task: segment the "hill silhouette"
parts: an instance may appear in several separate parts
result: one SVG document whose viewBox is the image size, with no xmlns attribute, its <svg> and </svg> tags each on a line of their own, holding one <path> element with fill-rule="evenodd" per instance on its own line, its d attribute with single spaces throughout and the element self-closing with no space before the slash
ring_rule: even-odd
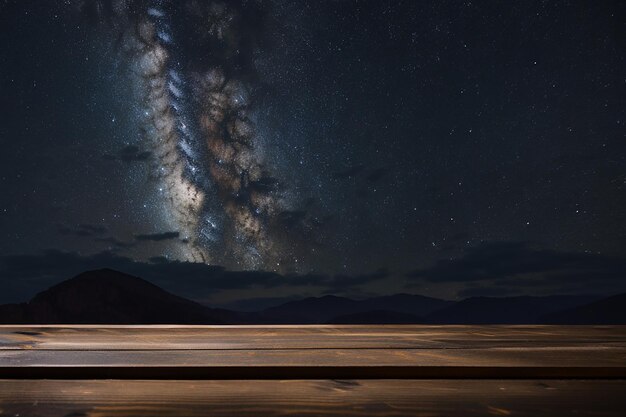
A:
<svg viewBox="0 0 626 417">
<path fill-rule="evenodd" d="M 280 323 L 320 323 L 335 322 L 335 318 L 353 315 L 361 315 L 352 318 L 356 320 L 364 320 L 367 316 L 373 320 L 382 320 L 382 317 L 376 319 L 374 312 L 379 314 L 393 312 L 403 315 L 404 323 L 411 316 L 416 323 L 423 321 L 417 317 L 426 315 L 450 305 L 452 302 L 419 295 L 401 294 L 377 297 L 362 300 L 353 300 L 348 298 L 329 295 L 318 297 L 312 297 L 285 303 L 281 305 L 263 310 L 260 314 L 259 320 Z M 397 320 L 401 316 L 396 316 Z"/>
<path fill-rule="evenodd" d="M 539 297 L 529 296 L 507 297 L 472 297 L 453 304 L 426 317 L 427 322 L 438 324 L 528 324 L 539 323 L 542 316 L 551 313 L 585 304 L 598 298 L 593 296 L 570 296 L 557 295 Z"/>
<path fill-rule="evenodd" d="M 386 324 L 414 323 L 447 324 L 626 324 L 626 294 L 605 298 L 594 296 L 566 296 L 560 295 L 540 297 L 474 297 L 455 302 L 417 295 L 401 294 L 358 300 L 331 295 L 307 298 L 288 302 L 256 312 L 242 312 L 208 307 L 170 293 L 143 279 L 110 269 L 101 269 L 83 273 L 39 293 L 27 303 L 0 305 L 0 324 L 202 324 Z"/>
<path fill-rule="evenodd" d="M 584 305 L 545 315 L 542 319 L 542 322 L 553 324 L 626 324 L 626 294 L 620 294 L 614 296 L 595 301 Z"/>
<path fill-rule="evenodd" d="M 394 311 L 384 310 L 374 310 L 365 312 L 349 314 L 338 316 L 329 321 L 328 324 L 418 324 L 423 323 L 423 319 L 411 314 Z"/>
<path fill-rule="evenodd" d="M 237 321 L 236 313 L 225 310 L 211 309 L 195 302 L 174 295 L 140 278 L 109 269 L 103 269 L 85 272 L 75 277 L 60 283 L 36 295 L 30 302 L 0 306 L 0 323 L 34 323 L 49 324 L 56 323 L 79 324 L 83 323 L 112 324 L 134 323 L 141 324 L 223 324 Z"/>
</svg>

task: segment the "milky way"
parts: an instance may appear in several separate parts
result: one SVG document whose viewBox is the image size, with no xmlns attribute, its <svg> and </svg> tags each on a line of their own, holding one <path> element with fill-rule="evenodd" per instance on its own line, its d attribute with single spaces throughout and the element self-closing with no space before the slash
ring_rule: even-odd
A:
<svg viewBox="0 0 626 417">
<path fill-rule="evenodd" d="M 13 265 L 14 275 L 0 272 L 0 298 L 7 300 L 12 288 L 31 288 L 90 269 L 121 266 L 131 273 L 139 262 L 175 283 L 170 289 L 184 293 L 191 280 L 217 300 L 219 287 L 233 297 L 313 296 L 332 289 L 333 294 L 361 296 L 409 291 L 446 298 L 480 295 L 616 293 L 625 289 L 622 259 L 626 259 L 626 158 L 624 90 L 626 1 L 569 0 L 501 2 L 425 0 L 0 0 L 0 108 L 4 116 L 0 125 L 0 267 Z M 271 274 L 227 274 L 219 284 L 200 278 L 207 270 L 258 270 Z M 352 277 L 380 276 L 386 270 L 390 276 L 359 288 L 360 293 L 341 293 L 356 284 Z M 300 283 L 292 290 L 281 286 L 282 277 Z M 345 286 L 315 287 L 329 278 Z M 594 265 L 617 265 L 613 272 L 597 271 Z M 251 285 L 240 293 L 238 279 Z"/>
<path fill-rule="evenodd" d="M 256 112 L 254 70 L 251 62 L 250 39 L 256 35 L 246 27 L 246 37 L 240 29 L 248 23 L 243 5 L 234 3 L 154 0 L 150 1 L 122 1 L 89 3 L 100 16 L 108 16 L 136 81 L 143 117 L 144 145 L 154 155 L 151 174 L 158 184 L 159 198 L 172 228 L 178 231 L 185 245 L 180 254 L 181 259 L 197 262 L 212 263 L 233 259 L 238 266 L 246 268 L 270 267 L 278 263 L 276 253 L 280 244 L 270 229 L 285 214 L 284 190 L 264 162 L 263 151 L 254 122 Z"/>
</svg>

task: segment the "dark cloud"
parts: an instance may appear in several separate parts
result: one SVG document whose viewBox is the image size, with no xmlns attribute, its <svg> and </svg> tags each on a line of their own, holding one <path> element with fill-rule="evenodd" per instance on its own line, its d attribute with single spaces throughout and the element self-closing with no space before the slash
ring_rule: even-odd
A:
<svg viewBox="0 0 626 417">
<path fill-rule="evenodd" d="M 121 240 L 114 237 L 100 237 L 93 239 L 97 242 L 105 243 L 116 249 L 125 249 L 130 248 L 135 246 L 135 243 L 131 242 L 126 242 Z"/>
<path fill-rule="evenodd" d="M 152 153 L 148 151 L 141 150 L 141 149 L 135 146 L 130 145 L 125 147 L 118 153 L 118 159 L 124 162 L 145 161 L 151 157 Z"/>
<path fill-rule="evenodd" d="M 355 288 L 386 277 L 388 273 L 384 268 L 373 273 L 353 276 L 343 275 L 310 274 L 302 275 L 283 275 L 269 271 L 230 271 L 220 266 L 170 260 L 165 257 L 154 257 L 146 261 L 137 261 L 111 251 L 107 251 L 87 256 L 76 253 L 56 250 L 49 250 L 39 254 L 27 255 L 8 255 L 0 256 L 0 286 L 4 288 L 12 288 L 11 292 L 4 293 L 0 298 L 0 303 L 14 301 L 23 301 L 49 286 L 87 270 L 110 268 L 144 278 L 174 293 L 194 299 L 201 299 L 224 290 L 239 290 L 256 289 L 260 291 L 281 288 L 316 287 L 327 292 L 338 292 Z"/>
<path fill-rule="evenodd" d="M 60 224 L 58 228 L 59 233 L 63 235 L 68 235 L 82 237 L 87 237 L 100 236 L 106 234 L 109 230 L 105 227 L 100 225 L 88 224 L 80 224 L 76 226 L 71 226 Z"/>
<path fill-rule="evenodd" d="M 149 234 L 138 234 L 134 236 L 137 241 L 163 241 L 167 240 L 176 239 L 180 237 L 180 233 L 175 231 L 170 231 L 172 232 L 168 232 Z"/>
<path fill-rule="evenodd" d="M 469 249 L 463 257 L 450 260 L 441 260 L 431 267 L 413 271 L 406 275 L 414 279 L 443 283 L 452 282 L 478 283 L 482 281 L 489 281 L 493 285 L 499 285 L 504 288 L 497 291 L 506 291 L 506 288 L 559 286 L 563 289 L 582 283 L 590 284 L 611 283 L 616 286 L 624 286 L 626 282 L 626 259 L 618 258 L 592 253 L 560 252 L 552 250 L 533 249 L 528 244 L 521 242 L 491 242 Z M 470 287 L 467 291 L 473 291 Z"/>
<path fill-rule="evenodd" d="M 311 274 L 288 276 L 291 282 L 306 286 L 320 286 L 325 288 L 327 292 L 336 293 L 354 289 L 359 287 L 381 279 L 386 278 L 389 274 L 387 270 L 383 268 L 373 273 L 357 275 L 345 275 L 341 274 L 333 275 L 318 274 L 312 273 Z"/>
<path fill-rule="evenodd" d="M 136 242 L 126 242 L 113 236 L 109 236 L 109 229 L 104 226 L 92 224 L 79 224 L 76 226 L 70 226 L 63 224 L 59 224 L 57 228 L 59 234 L 66 236 L 74 236 L 84 238 L 91 238 L 95 242 L 107 244 L 110 248 L 118 250 L 121 249 L 127 249 L 135 246 Z M 159 240 L 160 235 L 140 235 L 142 239 L 137 238 L 137 240 Z M 148 239 L 148 237 L 153 237 L 152 239 Z"/>
<path fill-rule="evenodd" d="M 362 286 L 371 282 L 383 279 L 389 276 L 389 272 L 386 268 L 382 268 L 372 273 L 357 275 L 346 275 L 340 274 L 329 277 L 327 281 L 323 281 L 326 286 L 334 291 L 340 291 Z"/>
<path fill-rule="evenodd" d="M 266 176 L 258 179 L 259 180 L 249 182 L 248 186 L 251 191 L 255 191 L 263 193 L 267 193 L 281 190 L 281 186 L 279 181 L 277 178 Z"/>
</svg>

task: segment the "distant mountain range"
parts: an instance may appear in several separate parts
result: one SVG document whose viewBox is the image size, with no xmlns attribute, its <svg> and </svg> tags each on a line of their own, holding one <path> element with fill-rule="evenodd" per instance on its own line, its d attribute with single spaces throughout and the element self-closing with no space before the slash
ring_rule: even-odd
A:
<svg viewBox="0 0 626 417">
<path fill-rule="evenodd" d="M 432 323 L 477 324 L 523 324 L 544 322 L 544 316 L 589 303 L 599 298 L 591 296 L 565 296 L 557 295 L 539 297 L 529 296 L 507 297 L 473 297 L 455 303 L 445 308 L 426 316 L 427 321 Z"/>
<path fill-rule="evenodd" d="M 359 317 L 371 317 L 372 313 L 386 311 L 404 315 L 405 319 L 409 317 L 415 317 L 416 323 L 421 321 L 420 317 L 429 315 L 452 304 L 452 302 L 419 295 L 399 294 L 395 295 L 377 297 L 364 300 L 354 300 L 347 298 L 329 295 L 321 297 L 313 297 L 290 302 L 263 310 L 259 314 L 260 320 L 270 322 L 287 324 L 292 323 L 310 324 L 315 323 L 334 323 L 337 319 L 351 316 L 355 320 Z"/>
<path fill-rule="evenodd" d="M 626 324 L 626 294 L 621 294 L 595 301 L 584 305 L 574 306 L 571 308 L 545 315 L 541 320 L 551 324 Z"/>
<path fill-rule="evenodd" d="M 455 302 L 417 295 L 401 294 L 357 300 L 330 295 L 291 301 L 255 312 L 210 308 L 167 292 L 143 279 L 108 269 L 84 272 L 38 294 L 28 303 L 0 305 L 0 323 L 79 324 L 83 323 L 104 324 L 313 324 L 511 324 L 626 324 L 626 294 L 605 298 L 591 296 L 499 297 L 474 297 Z"/>
</svg>

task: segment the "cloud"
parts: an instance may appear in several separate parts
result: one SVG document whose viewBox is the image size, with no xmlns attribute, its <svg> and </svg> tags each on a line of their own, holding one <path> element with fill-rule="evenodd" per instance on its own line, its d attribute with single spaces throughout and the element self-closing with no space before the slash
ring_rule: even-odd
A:
<svg viewBox="0 0 626 417">
<path fill-rule="evenodd" d="M 278 191 L 282 188 L 279 180 L 273 177 L 269 176 L 264 176 L 255 181 L 251 181 L 248 185 L 250 190 L 265 193 L 273 192 Z"/>
<path fill-rule="evenodd" d="M 389 272 L 386 268 L 382 268 L 372 273 L 357 275 L 346 275 L 340 274 L 332 276 L 328 276 L 327 279 L 322 281 L 325 286 L 334 291 L 339 291 L 348 290 L 353 288 L 362 286 L 369 283 L 383 279 L 389 276 Z"/>
<path fill-rule="evenodd" d="M 100 236 L 106 234 L 109 230 L 105 227 L 100 225 L 88 224 L 80 224 L 76 226 L 70 226 L 62 224 L 58 224 L 58 230 L 60 234 L 65 235 L 75 236 L 82 237 L 87 237 Z"/>
<path fill-rule="evenodd" d="M 138 241 L 162 241 L 176 239 L 180 237 L 180 233 L 176 231 L 167 232 L 150 234 L 139 234 L 133 236 Z"/>
<path fill-rule="evenodd" d="M 131 248 L 135 246 L 135 242 L 126 242 L 121 240 L 114 237 L 98 237 L 94 239 L 97 242 L 105 243 L 116 249 L 124 249 Z"/>
<path fill-rule="evenodd" d="M 469 249 L 463 257 L 451 260 L 440 260 L 431 267 L 408 272 L 407 277 L 418 280 L 442 283 L 467 283 L 477 287 L 474 292 L 471 287 L 467 291 L 478 294 L 480 282 L 489 281 L 489 286 L 502 286 L 501 292 L 511 288 L 527 288 L 552 287 L 566 289 L 568 285 L 572 288 L 581 284 L 607 285 L 611 283 L 624 286 L 626 282 L 626 259 L 591 253 L 565 252 L 542 249 L 533 249 L 525 242 L 491 242 Z"/>
<path fill-rule="evenodd" d="M 269 271 L 230 271 L 220 266 L 170 260 L 164 257 L 155 257 L 145 261 L 137 261 L 111 251 L 107 251 L 91 255 L 82 255 L 78 253 L 55 250 L 49 250 L 36 254 L 6 255 L 0 256 L 0 288 L 12 288 L 11 292 L 2 294 L 0 298 L 0 303 L 14 301 L 23 301 L 49 286 L 88 270 L 109 268 L 144 278 L 169 291 L 193 299 L 204 299 L 224 290 L 246 290 L 253 289 L 263 296 L 263 291 L 267 289 L 266 295 L 271 295 L 274 289 L 312 287 L 319 288 L 321 292 L 333 292 L 349 290 L 383 278 L 389 274 L 383 268 L 373 273 L 353 276 L 347 275 L 308 274 L 304 275 L 283 275 Z"/>
</svg>

